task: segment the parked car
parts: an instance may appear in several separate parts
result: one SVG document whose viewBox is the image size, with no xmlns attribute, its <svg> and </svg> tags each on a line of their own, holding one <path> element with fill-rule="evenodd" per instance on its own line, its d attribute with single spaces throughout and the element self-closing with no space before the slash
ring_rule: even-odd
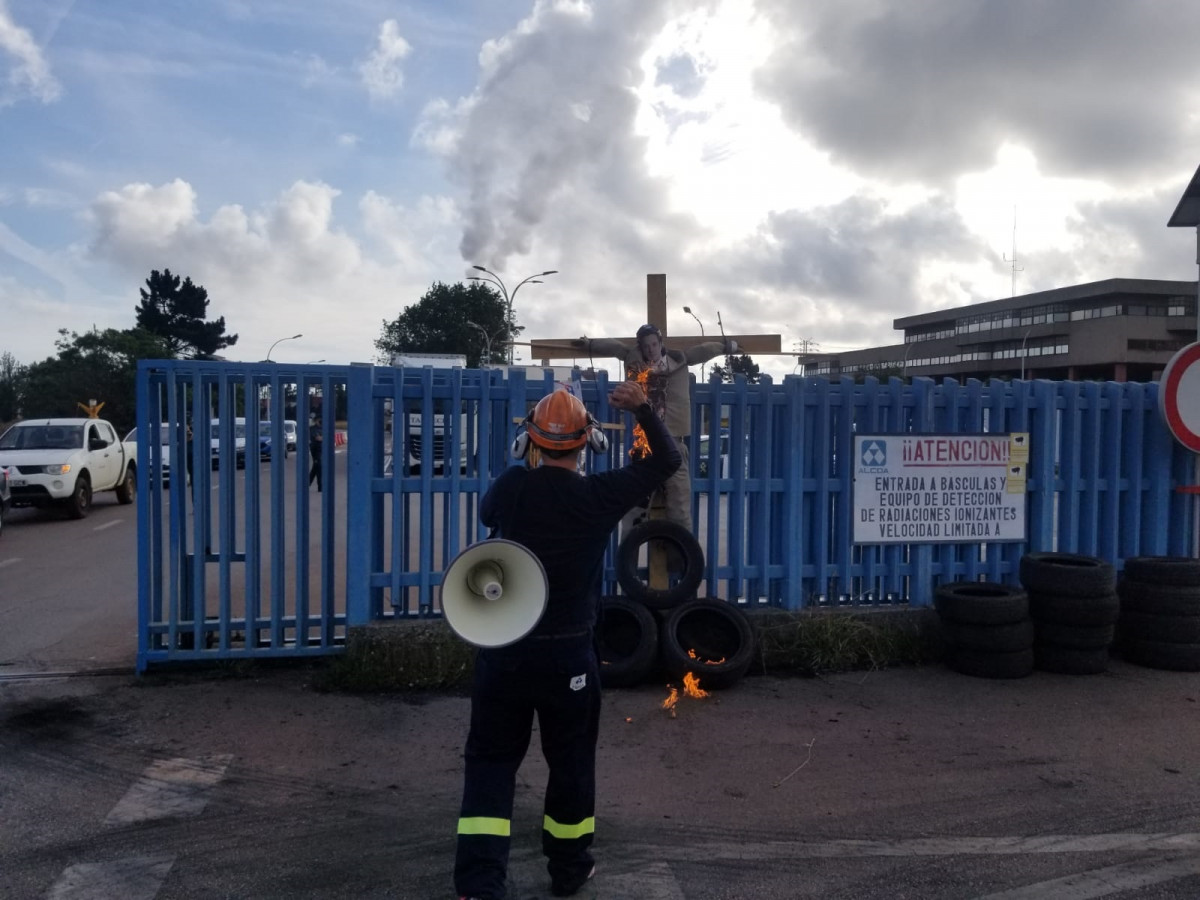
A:
<svg viewBox="0 0 1200 900">
<path fill-rule="evenodd" d="M 283 424 L 283 429 L 286 442 L 286 449 L 293 452 L 297 449 L 298 431 L 298 424 L 296 420 L 285 420 Z"/>
<path fill-rule="evenodd" d="M 269 461 L 272 455 L 273 435 L 273 427 L 271 422 L 267 421 L 260 421 L 259 426 L 259 457 L 260 461 Z M 286 433 L 285 436 L 283 458 L 287 460 L 289 453 L 289 448 L 286 441 Z"/>
<path fill-rule="evenodd" d="M 2 536 L 4 523 L 9 510 L 11 506 L 11 487 L 9 471 L 7 467 L 0 467 L 0 536 Z"/>
<path fill-rule="evenodd" d="M 246 453 L 246 426 L 244 418 L 239 417 L 234 419 L 233 431 L 234 439 L 235 468 L 241 469 L 245 467 Z M 220 449 L 220 419 L 214 418 L 210 423 L 212 434 L 213 451 L 216 458 L 219 459 Z"/>
</svg>

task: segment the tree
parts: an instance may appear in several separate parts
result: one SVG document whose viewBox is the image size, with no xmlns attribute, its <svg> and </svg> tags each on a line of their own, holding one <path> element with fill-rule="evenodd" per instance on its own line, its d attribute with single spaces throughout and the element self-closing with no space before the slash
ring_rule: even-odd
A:
<svg viewBox="0 0 1200 900">
<path fill-rule="evenodd" d="M 164 339 L 169 358 L 211 359 L 221 349 L 236 344 L 239 335 L 227 335 L 224 316 L 212 321 L 205 321 L 209 304 L 207 291 L 187 278 L 182 281 L 167 268 L 160 272 L 154 269 L 146 282 L 146 288 L 139 289 L 141 300 L 135 310 L 137 326 Z"/>
<path fill-rule="evenodd" d="M 447 285 L 437 281 L 417 303 L 407 306 L 394 321 L 384 320 L 381 336 L 375 341 L 379 362 L 388 362 L 393 355 L 403 353 L 464 353 L 467 358 L 467 368 L 477 368 L 482 363 L 502 363 L 506 361 L 508 343 L 520 330 L 508 318 L 508 310 L 502 296 L 487 285 L 480 283 Z"/>
<path fill-rule="evenodd" d="M 23 414 L 27 417 L 76 416 L 84 415 L 77 405 L 94 400 L 105 403 L 101 415 L 112 422 L 122 432 L 133 426 L 136 416 L 136 381 L 138 360 L 167 357 L 167 349 L 164 339 L 143 329 L 91 331 L 81 335 L 61 329 L 56 344 L 58 355 L 30 365 L 26 370 Z"/>
<path fill-rule="evenodd" d="M 735 375 L 744 375 L 749 383 L 757 384 L 760 376 L 760 367 L 746 354 L 735 355 L 731 354 L 726 356 L 726 366 L 714 365 L 710 371 L 717 376 L 724 382 L 732 382 Z"/>
<path fill-rule="evenodd" d="M 25 391 L 26 367 L 18 362 L 12 354 L 7 351 L 0 355 L 0 423 L 10 422 L 16 419 L 20 412 Z"/>
</svg>

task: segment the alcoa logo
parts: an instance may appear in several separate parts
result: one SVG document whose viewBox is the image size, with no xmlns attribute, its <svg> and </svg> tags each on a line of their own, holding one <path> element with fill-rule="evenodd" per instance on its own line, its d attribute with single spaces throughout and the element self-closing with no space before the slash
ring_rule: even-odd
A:
<svg viewBox="0 0 1200 900">
<path fill-rule="evenodd" d="M 863 442 L 861 450 L 860 465 L 869 468 L 885 467 L 887 463 L 887 443 L 880 440 L 868 440 Z"/>
</svg>

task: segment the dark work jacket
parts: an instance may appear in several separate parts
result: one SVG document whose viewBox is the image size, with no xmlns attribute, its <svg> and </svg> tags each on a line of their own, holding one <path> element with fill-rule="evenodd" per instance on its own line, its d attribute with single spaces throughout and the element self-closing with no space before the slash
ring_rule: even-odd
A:
<svg viewBox="0 0 1200 900">
<path fill-rule="evenodd" d="M 495 481 L 481 502 L 480 520 L 486 527 L 497 529 L 495 536 L 519 543 L 531 550 L 545 568 L 549 585 L 547 609 L 530 636 L 571 634 L 591 630 L 596 623 L 603 562 L 610 534 L 626 512 L 638 505 L 681 465 L 681 455 L 661 420 L 644 403 L 635 414 L 651 447 L 651 456 L 612 471 L 583 475 L 571 469 L 544 465 L 531 469 L 522 465 L 509 467 Z"/>
</svg>

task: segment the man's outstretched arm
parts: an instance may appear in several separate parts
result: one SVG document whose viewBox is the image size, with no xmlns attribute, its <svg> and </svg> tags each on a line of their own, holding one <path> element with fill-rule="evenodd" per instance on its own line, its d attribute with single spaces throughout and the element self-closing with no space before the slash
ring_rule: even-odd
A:
<svg viewBox="0 0 1200 900">
<path fill-rule="evenodd" d="M 593 357 L 615 357 L 623 362 L 628 360 L 633 353 L 635 348 L 615 339 L 590 339 L 585 336 L 571 341 L 571 346 L 581 350 Z"/>
<path fill-rule="evenodd" d="M 736 340 L 730 339 L 723 339 L 719 341 L 713 341 L 697 344 L 687 349 L 684 354 L 688 366 L 697 365 L 708 361 L 720 355 L 734 354 L 738 352 L 738 346 Z"/>
</svg>

